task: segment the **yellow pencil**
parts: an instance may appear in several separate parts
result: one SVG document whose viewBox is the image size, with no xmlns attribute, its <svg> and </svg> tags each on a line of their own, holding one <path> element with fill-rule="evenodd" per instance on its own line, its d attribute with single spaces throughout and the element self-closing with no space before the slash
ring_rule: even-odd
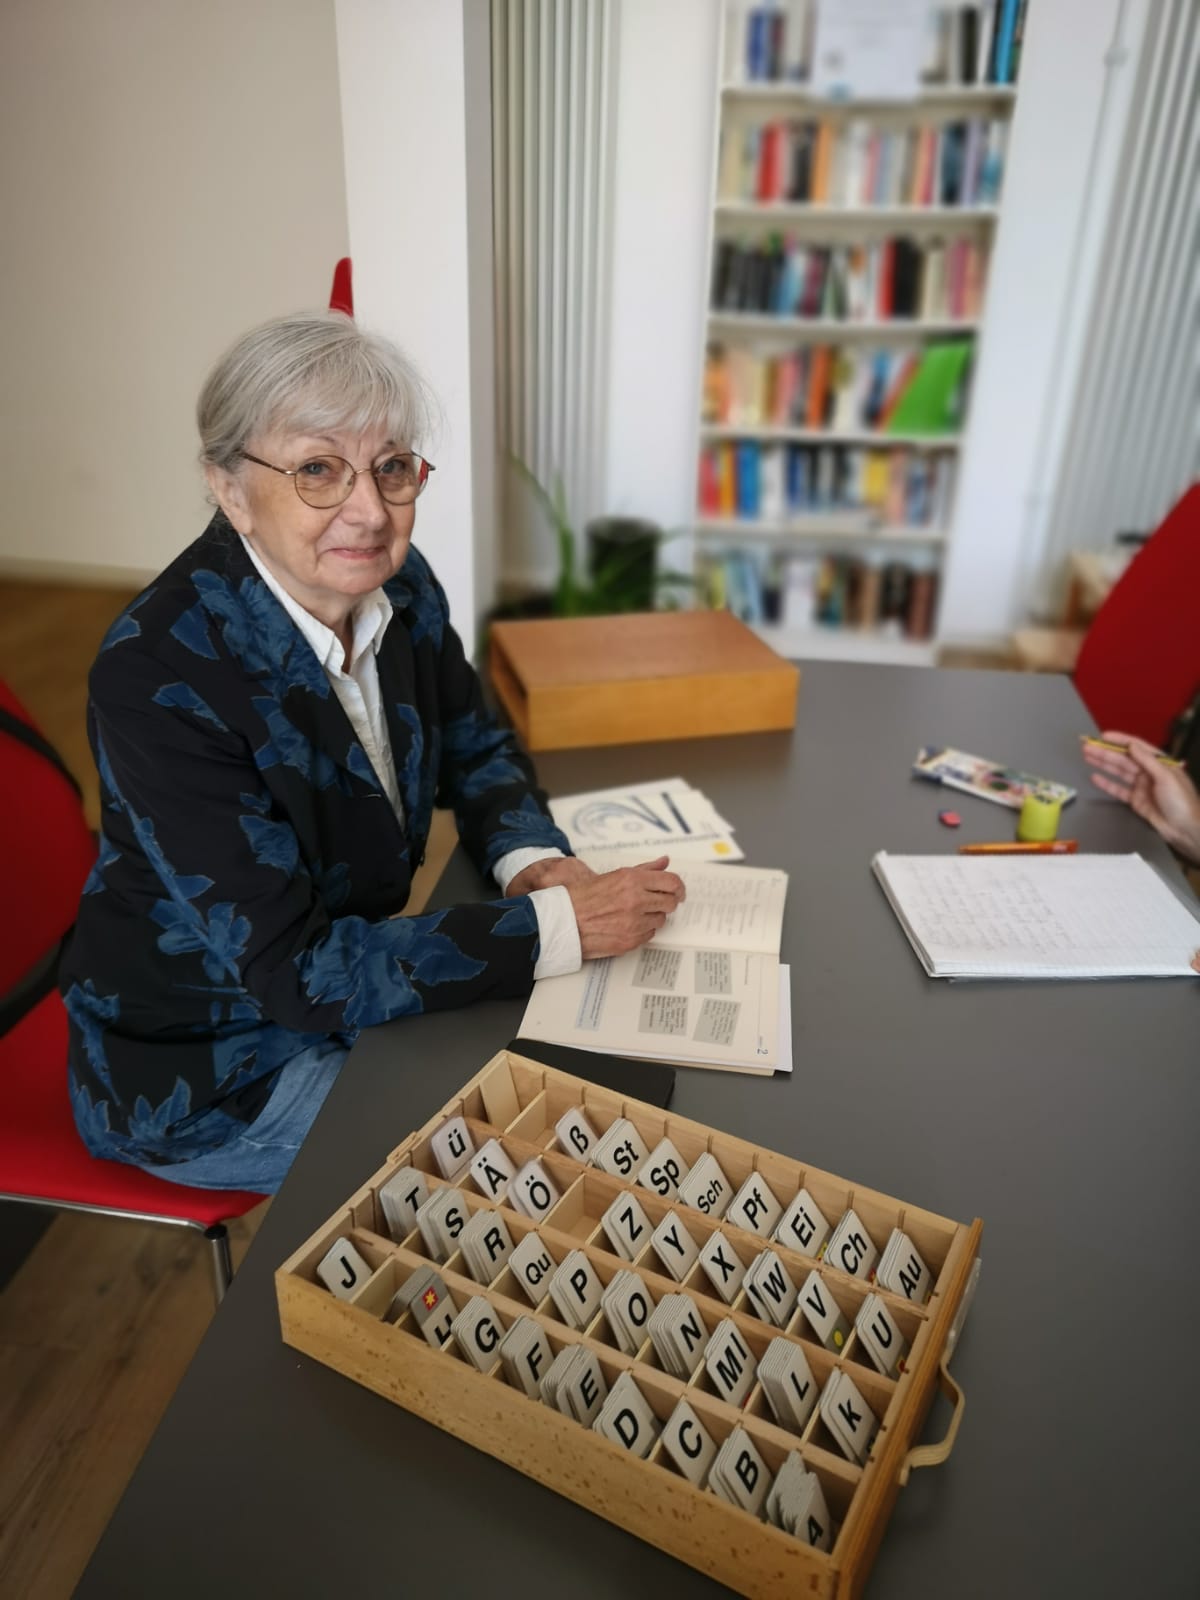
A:
<svg viewBox="0 0 1200 1600">
<path fill-rule="evenodd" d="M 1128 753 L 1129 746 L 1111 741 L 1107 741 L 1095 736 L 1085 735 L 1079 735 L 1081 741 L 1099 748 L 1119 753 Z M 1156 759 L 1162 764 L 1174 767 L 1181 767 L 1184 763 L 1161 753 L 1155 752 Z"/>
</svg>

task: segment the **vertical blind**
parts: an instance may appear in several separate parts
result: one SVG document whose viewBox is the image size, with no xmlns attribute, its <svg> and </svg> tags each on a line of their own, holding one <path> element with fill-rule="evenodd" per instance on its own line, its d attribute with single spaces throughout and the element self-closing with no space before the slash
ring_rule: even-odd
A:
<svg viewBox="0 0 1200 1600">
<path fill-rule="evenodd" d="M 1049 611 L 1067 551 L 1110 548 L 1119 530 L 1152 530 L 1200 470 L 1200 8 L 1191 0 L 1158 0 L 1149 11 L 1089 321 L 1090 335 L 1073 393 L 1065 400 L 1071 410 L 1030 609 Z"/>
<path fill-rule="evenodd" d="M 558 571 L 550 537 L 510 463 L 515 455 L 549 491 L 560 480 L 574 528 L 596 512 L 603 472 L 609 313 L 616 0 L 492 0 L 493 225 L 495 270 L 496 408 L 501 484 L 501 577 L 511 583 L 549 585 Z"/>
</svg>

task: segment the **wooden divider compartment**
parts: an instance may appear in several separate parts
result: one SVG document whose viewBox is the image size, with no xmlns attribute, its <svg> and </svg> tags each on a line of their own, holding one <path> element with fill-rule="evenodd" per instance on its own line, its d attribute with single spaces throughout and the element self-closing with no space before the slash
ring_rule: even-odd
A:
<svg viewBox="0 0 1200 1600">
<path fill-rule="evenodd" d="M 978 1249 L 981 1224 L 960 1225 L 795 1160 L 502 1051 L 452 1101 L 393 1150 L 384 1166 L 277 1271 L 276 1282 L 283 1339 L 748 1596 L 801 1593 L 844 1597 L 860 1593 L 898 1488 L 900 1471 L 928 1410 L 947 1339 Z M 685 1481 L 658 1443 L 644 1462 L 506 1384 L 501 1366 L 481 1375 L 457 1349 L 431 1350 L 408 1312 L 396 1317 L 396 1293 L 410 1272 L 430 1261 L 418 1230 L 392 1240 L 377 1195 L 383 1183 L 408 1164 L 425 1173 L 430 1188 L 458 1188 L 466 1208 L 499 1210 L 515 1242 L 534 1229 L 554 1261 L 579 1248 L 605 1284 L 623 1267 L 636 1272 L 656 1299 L 669 1292 L 688 1295 L 709 1330 L 729 1317 L 758 1362 L 773 1337 L 799 1343 L 820 1388 L 836 1368 L 849 1372 L 880 1424 L 864 1467 L 845 1460 L 815 1408 L 799 1435 L 777 1424 L 757 1380 L 739 1409 L 716 1394 L 702 1362 L 687 1382 L 663 1370 L 648 1339 L 634 1357 L 619 1349 L 602 1310 L 583 1331 L 564 1325 L 548 1296 L 535 1305 L 507 1266 L 488 1285 L 474 1281 L 459 1250 L 436 1266 L 459 1306 L 479 1294 L 505 1326 L 522 1315 L 542 1325 L 553 1349 L 581 1341 L 594 1351 L 608 1382 L 629 1370 L 661 1422 L 685 1394 L 718 1443 L 738 1424 L 744 1427 L 773 1473 L 793 1449 L 820 1478 L 837 1530 L 828 1555 Z M 851 1205 L 880 1251 L 894 1226 L 907 1231 L 935 1278 L 928 1302 L 919 1306 L 838 1268 L 582 1164 L 556 1146 L 554 1124 L 570 1107 L 581 1107 L 599 1135 L 618 1117 L 628 1117 L 650 1149 L 667 1136 L 690 1166 L 706 1150 L 716 1158 L 734 1189 L 754 1171 L 784 1206 L 805 1187 L 834 1226 Z M 783 1330 L 758 1317 L 744 1289 L 727 1305 L 697 1265 L 678 1283 L 648 1244 L 630 1263 L 615 1252 L 599 1220 L 621 1193 L 635 1193 L 653 1229 L 669 1213 L 701 1244 L 717 1230 L 744 1265 L 769 1245 L 799 1286 L 811 1270 L 851 1322 L 867 1293 L 879 1293 L 912 1347 L 896 1380 L 877 1373 L 853 1331 L 842 1350 L 826 1350 L 795 1310 Z M 476 1147 L 495 1137 L 517 1166 L 536 1156 L 562 1192 L 558 1203 L 540 1224 L 480 1193 L 466 1169 L 448 1186 L 432 1158 L 431 1135 L 451 1116 L 464 1116 Z M 339 1236 L 352 1242 L 372 1271 L 350 1302 L 338 1300 L 316 1280 L 315 1267 Z"/>
</svg>

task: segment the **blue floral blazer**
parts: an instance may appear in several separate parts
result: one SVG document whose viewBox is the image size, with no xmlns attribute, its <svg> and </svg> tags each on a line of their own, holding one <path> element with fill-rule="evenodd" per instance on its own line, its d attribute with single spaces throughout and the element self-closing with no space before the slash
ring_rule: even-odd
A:
<svg viewBox="0 0 1200 1600">
<path fill-rule="evenodd" d="M 536 915 L 528 896 L 469 904 L 418 917 L 400 918 L 436 804 L 453 807 L 462 842 L 482 872 L 517 847 L 569 847 L 552 823 L 528 758 L 483 708 L 480 685 L 449 622 L 445 594 L 417 549 L 384 588 L 396 610 L 377 655 L 380 687 L 406 820 L 402 828 L 314 653 L 258 574 L 229 523 L 218 512 L 203 535 L 127 608 L 109 631 L 90 676 L 89 732 L 101 780 L 102 840 L 61 977 L 70 1024 L 70 1080 L 76 1120 L 92 1152 L 142 1163 L 167 1163 L 218 1147 L 261 1110 L 281 1068 L 299 1051 L 330 1035 L 349 1044 L 361 1028 L 400 1016 L 528 990 L 538 951 Z"/>
</svg>

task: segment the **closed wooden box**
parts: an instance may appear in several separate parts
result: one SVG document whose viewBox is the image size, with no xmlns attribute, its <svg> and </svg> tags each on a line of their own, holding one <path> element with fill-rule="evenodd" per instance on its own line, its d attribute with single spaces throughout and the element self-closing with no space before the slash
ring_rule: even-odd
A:
<svg viewBox="0 0 1200 1600">
<path fill-rule="evenodd" d="M 965 1226 L 503 1050 L 421 1129 L 404 1139 L 385 1164 L 278 1270 L 276 1284 L 283 1338 L 295 1347 L 746 1596 L 851 1598 L 861 1593 L 898 1490 L 912 1467 L 946 1459 L 961 1415 L 961 1398 L 944 1368 L 975 1283 L 981 1223 Z M 517 1245 L 534 1227 L 555 1262 L 581 1249 L 604 1284 L 628 1265 L 655 1297 L 682 1291 L 710 1330 L 728 1316 L 757 1361 L 780 1329 L 757 1316 L 744 1288 L 730 1305 L 718 1297 L 699 1264 L 676 1282 L 649 1244 L 632 1261 L 616 1255 L 599 1219 L 616 1198 L 634 1192 L 653 1228 L 670 1212 L 701 1246 L 715 1231 L 745 1264 L 764 1246 L 764 1238 L 581 1163 L 558 1149 L 554 1125 L 572 1106 L 580 1108 L 598 1135 L 618 1117 L 628 1117 L 649 1150 L 668 1137 L 688 1165 L 711 1151 L 734 1188 L 755 1173 L 784 1205 L 804 1188 L 832 1222 L 851 1205 L 878 1248 L 894 1226 L 904 1228 L 932 1274 L 932 1293 L 919 1305 L 779 1242 L 771 1246 L 798 1285 L 813 1270 L 852 1328 L 837 1350 L 819 1344 L 797 1308 L 781 1335 L 800 1346 L 819 1387 L 838 1371 L 850 1375 L 880 1424 L 863 1465 L 841 1453 L 816 1407 L 799 1433 L 778 1424 L 757 1381 L 738 1407 L 723 1399 L 702 1364 L 687 1383 L 664 1370 L 649 1339 L 632 1357 L 619 1348 L 602 1309 L 581 1332 L 563 1323 L 548 1295 L 538 1303 L 507 1265 L 487 1283 L 471 1279 L 461 1250 L 435 1266 L 458 1307 L 478 1294 L 502 1330 L 523 1316 L 542 1326 L 553 1352 L 580 1342 L 596 1355 L 608 1387 L 627 1371 L 661 1423 L 684 1397 L 718 1445 L 736 1426 L 744 1429 L 773 1476 L 793 1451 L 818 1478 L 833 1522 L 831 1550 L 822 1551 L 682 1477 L 660 1440 L 642 1460 L 508 1383 L 500 1365 L 481 1373 L 450 1341 L 438 1350 L 427 1344 L 408 1310 L 393 1321 L 396 1293 L 412 1273 L 430 1262 L 419 1230 L 391 1238 L 378 1190 L 403 1167 L 423 1173 L 430 1192 L 445 1186 L 432 1155 L 431 1138 L 446 1117 L 463 1116 L 476 1149 L 495 1137 L 516 1167 L 537 1156 L 562 1196 L 541 1223 L 481 1193 L 465 1169 L 453 1182 L 466 1209 L 498 1211 Z M 895 1379 L 884 1376 L 870 1363 L 852 1324 L 869 1292 L 878 1292 L 910 1347 Z M 370 1273 L 340 1300 L 318 1281 L 315 1268 L 332 1246 L 352 1244 Z M 947 1438 L 937 1445 L 914 1446 L 937 1385 L 958 1400 Z M 529 1519 L 529 1559 L 537 1561 L 537 1519 Z"/>
<path fill-rule="evenodd" d="M 728 611 L 694 611 L 493 623 L 490 633 L 489 668 L 493 689 L 527 747 L 534 751 L 787 729 L 794 726 L 799 673 Z"/>
</svg>

